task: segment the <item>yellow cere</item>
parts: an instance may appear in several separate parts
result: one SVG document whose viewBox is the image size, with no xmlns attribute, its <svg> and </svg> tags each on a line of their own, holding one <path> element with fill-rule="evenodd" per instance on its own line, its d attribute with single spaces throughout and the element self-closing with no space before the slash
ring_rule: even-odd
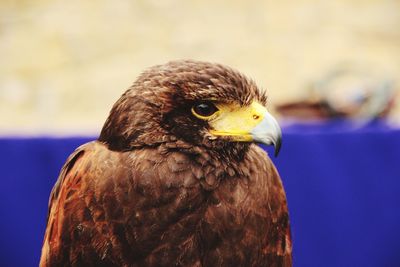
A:
<svg viewBox="0 0 400 267">
<path fill-rule="evenodd" d="M 251 131 L 262 121 L 267 111 L 264 106 L 257 102 L 253 102 L 251 105 L 242 107 L 236 104 L 216 104 L 216 107 L 220 110 L 214 114 L 213 114 L 212 118 L 208 119 L 211 127 L 210 133 L 216 136 L 231 136 L 234 140 L 239 141 L 250 141 L 253 139 L 251 135 Z"/>
</svg>

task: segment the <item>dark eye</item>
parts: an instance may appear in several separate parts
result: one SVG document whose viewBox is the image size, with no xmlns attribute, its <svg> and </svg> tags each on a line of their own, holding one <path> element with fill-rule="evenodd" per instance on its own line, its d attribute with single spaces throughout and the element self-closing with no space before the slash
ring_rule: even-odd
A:
<svg viewBox="0 0 400 267">
<path fill-rule="evenodd" d="M 214 114 L 218 109 L 215 105 L 210 102 L 203 102 L 196 104 L 193 108 L 193 112 L 197 115 L 204 117 L 208 117 Z"/>
</svg>

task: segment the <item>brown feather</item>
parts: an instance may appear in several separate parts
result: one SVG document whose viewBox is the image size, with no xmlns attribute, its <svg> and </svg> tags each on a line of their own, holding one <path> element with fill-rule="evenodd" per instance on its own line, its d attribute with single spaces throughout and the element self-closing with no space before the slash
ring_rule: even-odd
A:
<svg viewBox="0 0 400 267">
<path fill-rule="evenodd" d="M 171 98 L 178 84 L 186 95 L 181 102 L 190 101 L 189 96 L 202 97 L 219 94 L 218 97 L 228 96 L 244 105 L 252 99 L 264 99 L 251 82 L 232 70 L 218 65 L 185 61 L 156 67 L 142 75 L 131 90 L 124 94 L 114 107 L 98 141 L 81 146 L 70 156 L 63 168 L 50 196 L 48 220 L 41 257 L 40 266 L 291 266 L 291 242 L 288 213 L 285 194 L 278 173 L 266 153 L 255 144 L 228 143 L 218 140 L 209 144 L 201 134 L 204 125 L 193 123 L 187 128 L 183 125 L 188 122 L 179 111 L 173 110 L 171 105 L 179 105 Z M 209 84 L 219 84 L 219 89 L 207 89 Z M 181 118 L 183 122 L 177 128 L 171 127 Z M 203 85 L 197 92 L 190 85 L 197 87 Z M 191 138 L 182 128 L 195 136 Z"/>
</svg>

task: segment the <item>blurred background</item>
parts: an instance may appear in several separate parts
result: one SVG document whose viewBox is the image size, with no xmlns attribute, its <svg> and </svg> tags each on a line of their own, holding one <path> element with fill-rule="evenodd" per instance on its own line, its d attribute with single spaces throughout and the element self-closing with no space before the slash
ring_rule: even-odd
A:
<svg viewBox="0 0 400 267">
<path fill-rule="evenodd" d="M 47 199 L 63 162 L 76 146 L 96 138 L 113 104 L 145 68 L 176 59 L 196 59 L 226 64 L 239 70 L 256 81 L 258 85 L 268 91 L 270 107 L 284 126 L 284 146 L 280 157 L 274 160 L 280 170 L 288 196 L 294 239 L 294 266 L 400 266 L 400 215 L 398 210 L 400 182 L 400 131 L 400 96 L 398 92 L 400 76 L 400 0 L 342 0 L 336 1 L 316 0 L 283 1 L 262 0 L 236 1 L 228 0 L 206 1 L 150 0 L 144 1 L 79 0 L 66 1 L 48 0 L 21 1 L 0 0 L 0 122 L 1 178 L 4 183 L 0 197 L 0 216 L 4 218 L 0 230 L 0 266 L 34 266 L 38 263 L 47 210 Z"/>
</svg>

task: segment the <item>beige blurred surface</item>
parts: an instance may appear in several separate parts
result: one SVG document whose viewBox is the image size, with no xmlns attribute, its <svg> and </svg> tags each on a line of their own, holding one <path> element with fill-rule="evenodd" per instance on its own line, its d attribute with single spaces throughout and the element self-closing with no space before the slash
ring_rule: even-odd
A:
<svg viewBox="0 0 400 267">
<path fill-rule="evenodd" d="M 301 96 L 309 83 L 316 80 L 338 64 L 358 64 L 371 68 L 373 72 L 397 81 L 400 76 L 400 1 L 355 0 L 343 1 L 314 1 L 308 0 L 284 1 L 234 1 L 230 0 L 212 1 L 181 1 L 175 0 L 155 1 L 114 1 L 110 0 L 94 1 L 85 0 L 59 1 L 42 0 L 30 1 L 17 1 L 1 0 L 0 8 L 0 134 L 36 135 L 41 134 L 97 134 L 101 127 L 112 105 L 144 68 L 175 59 L 196 59 L 222 63 L 238 69 L 255 80 L 260 86 L 268 90 L 271 103 L 280 103 Z"/>
</svg>

